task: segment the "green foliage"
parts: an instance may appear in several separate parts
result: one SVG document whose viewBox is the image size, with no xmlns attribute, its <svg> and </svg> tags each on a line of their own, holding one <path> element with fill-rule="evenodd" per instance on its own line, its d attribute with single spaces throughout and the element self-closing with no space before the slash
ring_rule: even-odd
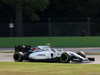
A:
<svg viewBox="0 0 100 75">
<path fill-rule="evenodd" d="M 6 3 L 13 3 L 15 1 L 13 0 L 1 0 L 4 1 Z"/>
<path fill-rule="evenodd" d="M 23 2 L 24 9 L 24 13 L 28 16 L 30 15 L 30 18 L 33 20 L 39 20 L 39 17 L 36 12 L 39 11 L 44 11 L 45 8 L 46 10 L 48 3 L 49 5 L 49 1 L 47 0 L 27 0 Z M 30 12 L 25 12 L 28 11 Z"/>
<path fill-rule="evenodd" d="M 49 9 L 51 9 L 49 12 L 52 10 L 53 10 L 55 11 L 51 12 L 52 15 L 50 16 L 61 17 L 59 16 L 63 17 L 61 16 L 66 17 L 90 17 L 97 16 L 100 12 L 99 7 L 100 9 L 100 0 L 51 0 L 50 4 Z"/>
<path fill-rule="evenodd" d="M 47 0 L 2 0 L 4 3 L 9 4 L 12 6 L 16 7 L 16 4 L 19 2 L 21 2 L 23 6 L 22 5 L 23 11 L 24 12 L 26 12 L 23 14 L 28 14 L 26 15 L 30 16 L 31 19 L 35 20 L 35 19 L 39 20 L 39 17 L 36 13 L 36 11 L 44 11 L 45 8 L 46 10 L 48 3 L 49 5 L 49 1 Z M 16 8 L 15 7 L 15 9 L 16 9 Z"/>
<path fill-rule="evenodd" d="M 39 20 L 39 16 L 43 18 L 45 17 L 48 18 L 48 17 L 53 18 L 62 18 L 66 17 L 64 18 L 68 17 L 66 18 L 71 17 L 84 17 L 82 18 L 87 17 L 100 17 L 99 12 L 100 14 L 100 9 L 99 11 L 100 5 L 100 0 L 21 0 L 23 4 L 23 5 L 24 18 L 30 18 L 34 20 L 37 20 L 35 19 Z M 3 1 L 5 3 L 10 5 L 14 7 L 11 8 L 15 9 L 16 1 L 21 1 L 19 0 L 0 0 Z M 48 9 L 46 10 L 43 13 L 39 11 L 44 11 L 44 10 L 45 9 L 47 8 L 47 5 L 48 7 Z M 48 5 L 50 2 L 50 5 L 48 6 Z M 11 13 L 10 15 L 12 15 Z"/>
</svg>

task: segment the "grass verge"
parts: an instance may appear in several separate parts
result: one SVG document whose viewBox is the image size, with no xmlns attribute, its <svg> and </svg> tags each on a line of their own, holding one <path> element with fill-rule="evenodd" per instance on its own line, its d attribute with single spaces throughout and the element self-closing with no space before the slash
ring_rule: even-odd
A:
<svg viewBox="0 0 100 75">
<path fill-rule="evenodd" d="M 14 53 L 14 51 L 0 51 L 0 53 Z"/>
<path fill-rule="evenodd" d="M 84 53 L 87 55 L 100 55 L 100 53 Z"/>
<path fill-rule="evenodd" d="M 84 64 L 68 64 L 64 63 L 66 64 L 62 63 L 43 63 L 39 62 L 41 63 L 37 62 L 39 63 L 33 62 L 0 62 L 0 75 L 87 75 L 92 74 L 97 75 L 95 74 L 100 74 L 100 64 L 88 64 L 90 65 Z"/>
</svg>

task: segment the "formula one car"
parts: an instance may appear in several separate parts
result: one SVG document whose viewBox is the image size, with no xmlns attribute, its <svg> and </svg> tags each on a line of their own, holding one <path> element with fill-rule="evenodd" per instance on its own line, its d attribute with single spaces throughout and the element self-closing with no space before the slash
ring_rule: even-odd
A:
<svg viewBox="0 0 100 75">
<path fill-rule="evenodd" d="M 51 48 L 48 46 L 38 46 L 34 48 L 32 48 L 28 45 L 24 46 L 20 45 L 16 46 L 15 47 L 15 52 L 13 56 L 14 61 L 17 62 L 23 62 L 21 61 L 26 60 L 39 61 L 37 60 L 42 61 L 46 61 L 46 60 L 59 62 L 64 63 L 69 63 L 71 61 L 76 61 L 80 62 L 90 60 L 91 61 L 95 61 L 95 59 L 93 58 L 88 58 L 87 60 L 85 53 L 81 51 L 77 52 L 65 51 L 61 50 L 57 50 L 53 48 Z"/>
</svg>

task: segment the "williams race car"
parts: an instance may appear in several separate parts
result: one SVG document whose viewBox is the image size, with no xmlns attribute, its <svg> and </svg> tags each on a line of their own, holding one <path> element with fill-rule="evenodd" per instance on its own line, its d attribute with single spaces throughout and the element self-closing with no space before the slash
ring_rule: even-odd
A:
<svg viewBox="0 0 100 75">
<path fill-rule="evenodd" d="M 39 61 L 37 60 L 42 61 L 46 61 L 47 60 L 52 61 L 56 62 L 54 61 L 64 63 L 69 63 L 71 61 L 78 61 L 79 62 L 91 60 L 89 61 L 95 61 L 95 59 L 93 58 L 86 58 L 86 57 L 85 53 L 81 51 L 77 52 L 65 51 L 61 50 L 57 50 L 53 48 L 51 48 L 48 46 L 38 46 L 34 48 L 32 48 L 28 45 L 22 46 L 24 45 L 17 45 L 19 46 L 15 46 L 15 51 L 13 57 L 14 61 L 17 62 L 23 62 L 21 61 L 26 60 Z"/>
</svg>

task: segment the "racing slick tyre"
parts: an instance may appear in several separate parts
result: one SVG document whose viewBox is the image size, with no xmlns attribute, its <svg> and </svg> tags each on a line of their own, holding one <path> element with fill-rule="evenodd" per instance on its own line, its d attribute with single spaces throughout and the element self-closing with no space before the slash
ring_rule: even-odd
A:
<svg viewBox="0 0 100 75">
<path fill-rule="evenodd" d="M 85 58 L 86 58 L 86 56 L 84 52 L 83 51 L 79 51 L 78 53 L 77 51 L 77 54 Z"/>
<path fill-rule="evenodd" d="M 21 52 L 15 52 L 13 56 L 14 61 L 17 62 L 22 62 L 24 58 L 24 54 Z"/>
<path fill-rule="evenodd" d="M 62 54 L 59 59 L 60 62 L 63 63 L 69 63 L 71 59 L 70 55 L 67 53 L 62 53 Z"/>
</svg>

